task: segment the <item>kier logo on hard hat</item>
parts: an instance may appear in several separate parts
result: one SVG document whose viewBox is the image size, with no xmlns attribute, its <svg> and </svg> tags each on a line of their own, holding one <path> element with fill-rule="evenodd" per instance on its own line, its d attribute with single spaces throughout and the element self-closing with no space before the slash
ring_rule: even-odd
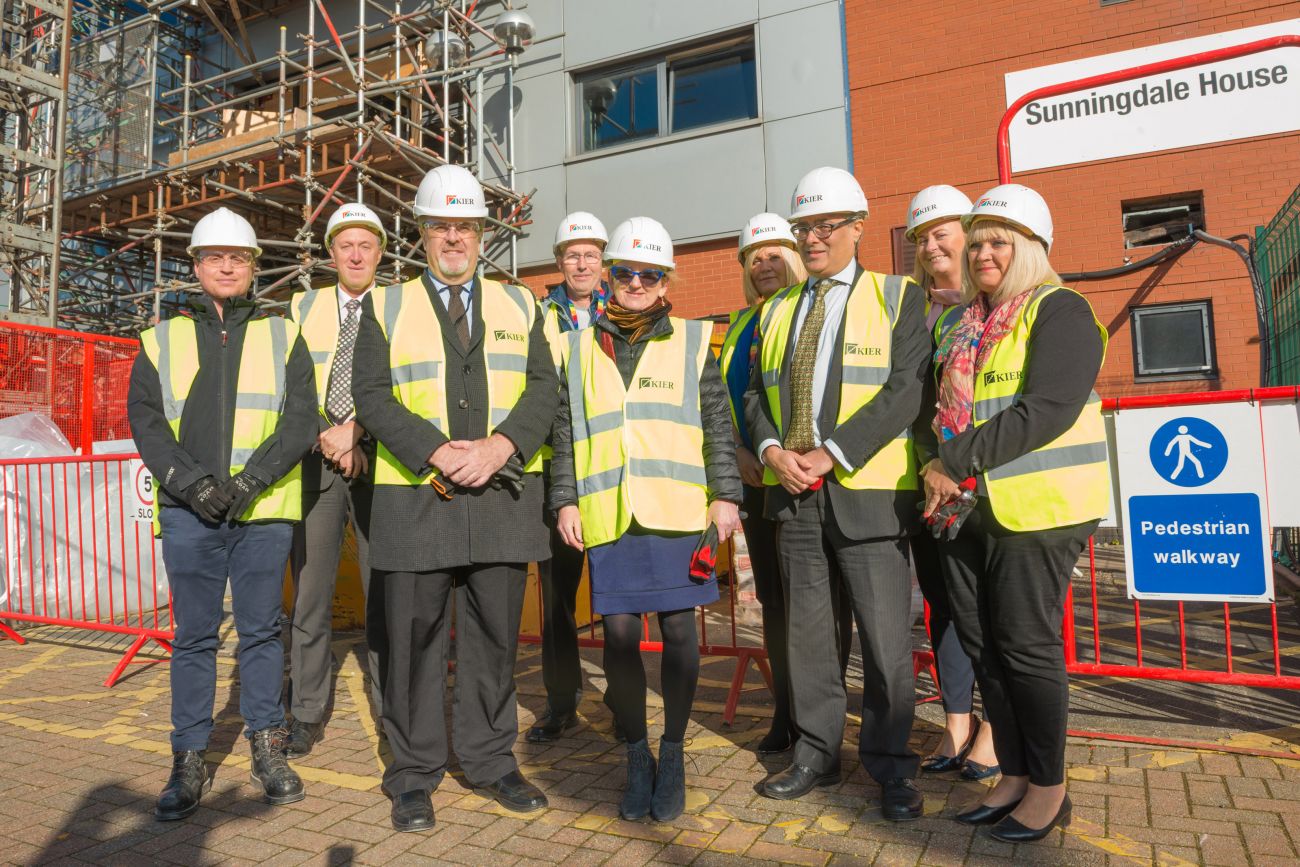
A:
<svg viewBox="0 0 1300 867">
<path fill-rule="evenodd" d="M 776 227 L 772 226 L 758 226 L 751 229 L 751 238 L 761 234 L 776 231 Z"/>
<path fill-rule="evenodd" d="M 662 252 L 662 248 L 660 245 L 638 239 L 633 239 L 632 245 L 632 249 L 641 249 L 658 252 Z"/>
<path fill-rule="evenodd" d="M 921 214 L 937 209 L 938 205 L 936 204 L 931 204 L 927 206 L 914 209 L 911 216 L 914 220 Z"/>
<path fill-rule="evenodd" d="M 1007 208 L 1008 206 L 1008 202 L 1004 200 L 999 200 L 987 198 L 981 198 L 975 208 L 981 208 L 985 206 Z"/>
<path fill-rule="evenodd" d="M 570 223 L 568 228 L 569 232 L 586 231 L 593 231 L 593 227 L 591 225 Z"/>
<path fill-rule="evenodd" d="M 796 200 L 796 207 L 800 207 L 804 205 L 820 201 L 823 199 L 823 195 L 816 195 L 800 194 Z"/>
<path fill-rule="evenodd" d="M 445 195 L 446 205 L 459 205 L 472 206 L 477 204 L 473 197 L 461 195 Z"/>
</svg>

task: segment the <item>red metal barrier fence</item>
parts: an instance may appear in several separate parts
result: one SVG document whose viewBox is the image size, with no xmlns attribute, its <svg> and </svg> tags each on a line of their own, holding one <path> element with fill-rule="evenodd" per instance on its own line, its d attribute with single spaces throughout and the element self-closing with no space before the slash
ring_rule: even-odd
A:
<svg viewBox="0 0 1300 867">
<path fill-rule="evenodd" d="M 25 644 L 13 623 L 31 623 L 136 636 L 104 683 L 112 687 L 145 643 L 152 639 L 170 652 L 174 632 L 170 594 L 161 557 L 161 544 L 153 538 L 147 514 L 137 514 L 139 501 L 135 492 L 137 462 L 134 455 L 0 460 L 0 594 L 0 634 Z"/>
<path fill-rule="evenodd" d="M 0 418 L 28 412 L 40 412 L 55 422 L 75 449 L 89 455 L 95 441 L 126 439 L 131 436 L 125 412 L 129 375 L 139 344 L 136 340 L 0 321 Z"/>
</svg>

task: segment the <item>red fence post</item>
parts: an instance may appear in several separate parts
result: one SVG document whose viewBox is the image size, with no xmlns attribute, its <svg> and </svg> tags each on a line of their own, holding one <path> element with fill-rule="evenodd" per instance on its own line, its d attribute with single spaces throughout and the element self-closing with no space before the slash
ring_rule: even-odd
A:
<svg viewBox="0 0 1300 867">
<path fill-rule="evenodd" d="M 81 401 L 81 429 L 80 446 L 82 455 L 93 455 L 95 411 L 96 406 L 95 393 L 95 343 L 87 338 L 82 344 L 83 352 Z"/>
</svg>

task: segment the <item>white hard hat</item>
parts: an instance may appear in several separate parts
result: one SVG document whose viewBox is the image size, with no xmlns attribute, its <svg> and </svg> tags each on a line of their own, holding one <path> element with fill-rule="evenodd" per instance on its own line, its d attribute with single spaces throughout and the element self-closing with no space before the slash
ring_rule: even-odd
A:
<svg viewBox="0 0 1300 867">
<path fill-rule="evenodd" d="M 387 243 L 386 233 L 380 220 L 373 210 L 363 204 L 357 203 L 350 203 L 342 206 L 334 212 L 327 224 L 325 235 L 325 244 L 327 248 L 332 244 L 332 240 L 336 233 L 345 228 L 358 226 L 370 229 L 378 235 L 382 246 L 386 247 Z"/>
<path fill-rule="evenodd" d="M 667 230 L 657 221 L 648 217 L 633 217 L 617 225 L 611 235 L 610 240 L 604 251 L 604 262 L 623 261 L 645 262 L 668 270 L 675 269 L 673 243 Z"/>
<path fill-rule="evenodd" d="M 251 250 L 255 256 L 261 256 L 262 250 L 258 244 L 253 227 L 245 218 L 223 206 L 206 215 L 196 222 L 193 228 L 187 254 L 193 257 L 199 249 L 206 247 L 233 247 Z"/>
<path fill-rule="evenodd" d="M 557 227 L 553 249 L 556 255 L 560 253 L 562 246 L 573 241 L 583 240 L 597 242 L 603 247 L 608 243 L 608 236 L 602 222 L 591 213 L 579 211 L 568 214 Z"/>
<path fill-rule="evenodd" d="M 463 167 L 454 165 L 441 165 L 426 173 L 418 188 L 413 209 L 416 217 L 431 217 L 472 219 L 485 218 L 488 213 L 483 188 L 473 174 Z"/>
<path fill-rule="evenodd" d="M 790 221 L 794 221 L 812 215 L 839 213 L 861 213 L 865 215 L 868 211 L 867 199 L 860 185 L 851 173 L 835 167 L 820 167 L 809 172 L 799 181 L 792 196 Z"/>
<path fill-rule="evenodd" d="M 915 195 L 909 206 L 905 235 L 908 240 L 914 243 L 917 230 L 928 224 L 942 220 L 959 219 L 971 210 L 972 204 L 969 198 L 955 187 L 940 184 L 927 187 Z"/>
<path fill-rule="evenodd" d="M 781 216 L 771 213 L 761 213 L 751 218 L 741 231 L 739 238 L 738 258 L 743 262 L 746 251 L 755 246 L 770 243 L 776 243 L 795 249 L 797 245 L 788 221 Z"/>
<path fill-rule="evenodd" d="M 989 218 L 1015 226 L 1041 240 L 1050 253 L 1053 237 L 1053 221 L 1047 204 L 1040 194 L 1028 187 L 1015 183 L 996 186 L 985 193 L 962 219 L 963 228 L 969 229 L 974 220 L 981 218 Z"/>
</svg>

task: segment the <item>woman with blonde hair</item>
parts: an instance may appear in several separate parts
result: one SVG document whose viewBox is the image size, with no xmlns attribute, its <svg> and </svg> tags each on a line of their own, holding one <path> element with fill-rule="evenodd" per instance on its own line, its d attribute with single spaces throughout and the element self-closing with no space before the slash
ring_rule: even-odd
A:
<svg viewBox="0 0 1300 867">
<path fill-rule="evenodd" d="M 1000 771 L 993 748 L 992 727 L 973 714 L 974 669 L 952 625 L 951 611 L 936 539 L 926 531 L 911 538 L 914 569 L 923 595 L 929 606 L 929 631 L 945 715 L 945 727 L 936 752 L 921 761 L 920 771 L 931 774 L 957 771 L 964 779 L 981 780 L 996 776 Z M 969 197 L 950 185 L 933 185 L 921 190 L 909 204 L 905 237 L 915 245 L 914 279 L 926 291 L 926 325 L 931 331 L 944 311 L 962 303 L 962 267 L 966 251 L 966 236 L 960 220 L 973 207 Z"/>
<path fill-rule="evenodd" d="M 1061 631 L 1068 579 L 1082 548 L 1109 506 L 1110 489 L 1105 432 L 1094 386 L 1108 337 L 1086 298 L 1062 286 L 1048 259 L 1053 233 L 1051 215 L 1042 197 L 1027 187 L 1008 183 L 988 191 L 962 220 L 967 236 L 963 275 L 965 307 L 948 310 L 937 325 L 943 337 L 936 353 L 937 406 L 932 425 L 937 456 L 923 467 L 926 517 L 942 516 L 940 549 L 956 631 L 974 663 L 1003 776 L 978 805 L 955 817 L 965 824 L 993 824 L 992 837 L 1007 842 L 1031 842 L 1070 822 L 1071 803 L 1065 791 L 1064 760 L 1069 695 Z"/>
<path fill-rule="evenodd" d="M 607 699 L 627 737 L 627 784 L 619 810 L 624 819 L 674 820 L 685 808 L 683 742 L 700 670 L 694 608 L 717 600 L 720 594 L 707 557 L 696 557 L 697 546 L 727 539 L 738 527 L 742 488 L 735 461 L 725 387 L 710 357 L 711 323 L 673 318 L 667 296 L 675 267 L 672 242 L 663 226 L 648 217 L 634 217 L 615 228 L 604 252 L 613 291 L 604 315 L 586 330 L 569 332 L 562 351 L 561 401 L 552 432 L 554 452 L 549 506 L 557 513 L 556 527 L 566 545 L 587 551 L 594 610 L 603 620 Z M 640 654 L 643 614 L 656 613 L 663 640 L 660 692 L 664 700 L 664 724 L 657 765 L 647 741 L 645 672 Z"/>
</svg>

